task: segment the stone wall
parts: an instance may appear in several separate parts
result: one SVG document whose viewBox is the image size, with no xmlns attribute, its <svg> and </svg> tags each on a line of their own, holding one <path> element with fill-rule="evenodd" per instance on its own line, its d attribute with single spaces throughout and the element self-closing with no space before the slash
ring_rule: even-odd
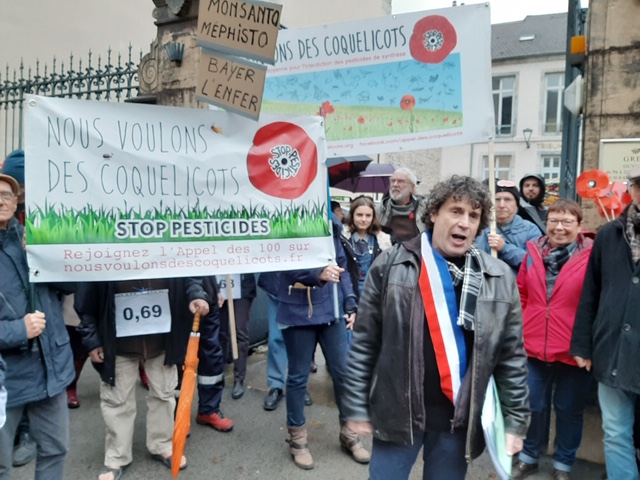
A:
<svg viewBox="0 0 640 480">
<path fill-rule="evenodd" d="M 584 141 L 583 170 L 599 168 L 600 139 L 640 138 L 640 31 L 637 24 L 640 17 L 640 0 L 591 0 L 589 7 L 589 21 L 587 45 L 586 80 L 585 88 L 586 92 Z M 605 222 L 598 216 L 594 202 L 583 202 L 586 223 L 593 229 Z"/>
</svg>

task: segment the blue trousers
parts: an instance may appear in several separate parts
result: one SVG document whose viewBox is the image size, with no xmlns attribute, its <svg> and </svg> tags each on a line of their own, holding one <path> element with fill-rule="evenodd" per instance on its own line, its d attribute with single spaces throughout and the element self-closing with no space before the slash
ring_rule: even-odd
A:
<svg viewBox="0 0 640 480">
<path fill-rule="evenodd" d="M 370 464 L 370 480 L 401 480 L 408 479 L 420 451 L 423 447 L 423 457 L 424 461 L 423 480 L 465 480 L 467 465 L 465 458 L 465 447 L 466 431 L 449 432 L 428 430 L 424 432 L 414 430 L 414 445 L 404 445 L 373 439 L 372 457 Z"/>
<path fill-rule="evenodd" d="M 37 445 L 37 453 L 35 471 L 35 480 L 64 480 L 64 464 L 69 445 L 69 414 L 67 405 L 66 390 L 58 394 L 40 401 L 21 406 L 7 408 L 6 424 L 0 430 L 0 480 L 9 480 L 12 461 L 12 456 L 15 433 L 23 413 L 26 410 L 30 426 L 30 434 Z"/>
<path fill-rule="evenodd" d="M 633 428 L 635 419 L 635 408 L 639 395 L 599 383 L 598 388 L 599 401 L 601 410 L 604 434 L 604 444 L 606 467 L 609 480 L 638 480 L 639 474 L 635 458 L 635 450 L 633 436 Z"/>
<path fill-rule="evenodd" d="M 548 363 L 536 359 L 528 358 L 528 375 L 529 397 L 531 412 L 531 421 L 524 444 L 523 450 L 519 455 L 519 459 L 525 463 L 536 464 L 541 452 L 546 451 L 545 438 L 549 420 L 547 413 L 552 400 L 556 416 L 556 435 L 554 443 L 554 469 L 570 472 L 582 439 L 584 411 L 593 379 L 591 374 L 584 369 L 558 362 Z"/>
<path fill-rule="evenodd" d="M 274 388 L 284 390 L 286 378 L 287 364 L 287 354 L 282 333 L 278 326 L 277 319 L 277 307 L 278 303 L 276 297 L 268 293 L 268 346 L 267 369 L 267 382 L 269 389 Z"/>
<path fill-rule="evenodd" d="M 321 346 L 327 365 L 328 370 L 333 380 L 334 393 L 340 416 L 340 421 L 344 420 L 342 412 L 342 393 L 344 389 L 344 379 L 346 371 L 347 353 L 347 347 L 346 330 L 344 321 L 339 321 L 328 325 L 326 324 L 311 326 L 297 327 L 288 327 L 282 331 L 288 359 L 287 393 L 286 397 L 287 411 L 287 425 L 296 427 L 304 425 L 306 421 L 304 413 L 304 397 L 310 372 L 310 362 L 317 343 Z"/>
</svg>

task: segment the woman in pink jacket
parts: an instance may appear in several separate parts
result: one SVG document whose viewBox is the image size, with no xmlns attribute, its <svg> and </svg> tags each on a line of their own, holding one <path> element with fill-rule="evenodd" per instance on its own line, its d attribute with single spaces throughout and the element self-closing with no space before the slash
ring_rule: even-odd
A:
<svg viewBox="0 0 640 480">
<path fill-rule="evenodd" d="M 569 353 L 570 344 L 575 317 L 593 241 L 593 234 L 581 234 L 583 215 L 580 206 L 572 200 L 559 199 L 549 207 L 546 223 L 548 233 L 535 242 L 529 241 L 527 245 L 527 253 L 521 265 L 517 280 L 522 302 L 524 343 L 528 358 L 531 422 L 523 448 L 513 472 L 513 479 L 522 479 L 537 472 L 539 455 L 547 449 L 544 443 L 549 420 L 548 411 L 552 396 L 556 419 L 556 435 L 554 445 L 554 480 L 568 480 L 582 438 L 583 414 L 591 383 L 591 374 L 584 369 L 579 368 Z"/>
</svg>

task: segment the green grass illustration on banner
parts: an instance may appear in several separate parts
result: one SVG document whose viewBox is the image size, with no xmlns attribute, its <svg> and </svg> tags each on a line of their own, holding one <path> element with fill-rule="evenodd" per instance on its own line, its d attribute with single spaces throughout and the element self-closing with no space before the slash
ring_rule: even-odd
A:
<svg viewBox="0 0 640 480">
<path fill-rule="evenodd" d="M 190 242 L 322 237 L 331 235 L 325 216 L 327 207 L 325 202 L 315 202 L 309 206 L 299 205 L 281 205 L 277 211 L 267 210 L 264 206 L 225 210 L 202 207 L 198 204 L 191 209 L 175 206 L 144 211 L 125 206 L 124 211 L 99 209 L 89 206 L 79 209 L 71 207 L 46 204 L 29 212 L 26 224 L 28 243 L 33 245 L 62 244 Z M 124 227 L 118 228 L 118 223 L 125 225 L 135 224 L 139 228 L 144 224 L 157 227 L 152 235 L 117 235 Z M 262 225 L 266 234 L 236 234 L 223 231 L 230 226 Z M 185 225 L 189 228 L 189 235 L 182 235 L 187 231 Z M 195 231 L 193 225 L 200 225 Z"/>
<path fill-rule="evenodd" d="M 327 139 L 331 141 L 349 140 L 357 138 L 372 138 L 399 135 L 462 127 L 462 113 L 457 111 L 445 111 L 414 108 L 409 111 L 401 109 L 399 100 L 397 108 L 359 106 L 344 106 L 332 105 L 333 113 L 325 115 Z M 264 101 L 262 105 L 262 112 L 270 112 L 295 115 L 318 115 L 318 105 L 283 102 Z"/>
</svg>

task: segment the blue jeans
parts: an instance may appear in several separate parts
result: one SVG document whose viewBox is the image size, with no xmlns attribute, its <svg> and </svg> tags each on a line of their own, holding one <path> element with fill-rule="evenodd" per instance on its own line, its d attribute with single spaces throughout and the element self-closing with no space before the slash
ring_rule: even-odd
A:
<svg viewBox="0 0 640 480">
<path fill-rule="evenodd" d="M 370 480 L 408 479 L 420 451 L 424 446 L 423 457 L 424 461 L 423 480 L 465 480 L 467 465 L 465 458 L 465 447 L 466 431 L 457 431 L 453 433 L 429 430 L 423 432 L 415 430 L 414 435 L 414 445 L 405 445 L 382 441 L 374 438 L 370 468 Z"/>
<path fill-rule="evenodd" d="M 277 319 L 277 298 L 268 293 L 268 345 L 267 368 L 267 384 L 270 389 L 273 388 L 284 390 L 286 378 L 287 362 L 287 355 L 284 343 L 282 332 L 278 326 Z"/>
<path fill-rule="evenodd" d="M 639 395 L 599 383 L 598 388 L 599 401 L 602 414 L 604 437 L 604 446 L 606 467 L 609 480 L 638 480 L 639 476 L 638 469 L 635 458 L 635 450 L 633 438 L 633 429 L 635 418 L 635 407 Z"/>
<path fill-rule="evenodd" d="M 7 409 L 6 422 L 0 431 L 0 480 L 9 479 L 12 460 L 13 445 L 15 433 L 23 413 L 26 410 L 30 426 L 30 435 L 37 445 L 37 452 L 35 474 L 35 480 L 64 480 L 64 464 L 69 445 L 69 414 L 67 403 L 66 391 L 64 389 L 61 393 L 43 400 L 25 405 Z"/>
<path fill-rule="evenodd" d="M 321 346 L 333 383 L 335 399 L 339 410 L 340 420 L 345 420 L 342 411 L 342 393 L 344 389 L 344 379 L 346 371 L 347 351 L 346 329 L 344 321 L 328 324 L 299 327 L 289 327 L 282 330 L 288 361 L 287 392 L 286 398 L 287 410 L 287 426 L 300 426 L 305 424 L 306 420 L 304 413 L 304 397 L 310 372 L 310 362 L 317 343 Z"/>
<path fill-rule="evenodd" d="M 546 451 L 545 438 L 549 420 L 548 411 L 553 397 L 553 404 L 556 416 L 556 435 L 554 443 L 554 468 L 561 471 L 570 472 L 582 439 L 583 427 L 583 416 L 592 381 L 591 373 L 584 369 L 558 362 L 548 363 L 536 359 L 528 358 L 528 375 L 529 397 L 531 412 L 531 421 L 519 460 L 529 464 L 537 464 L 541 452 Z"/>
</svg>

